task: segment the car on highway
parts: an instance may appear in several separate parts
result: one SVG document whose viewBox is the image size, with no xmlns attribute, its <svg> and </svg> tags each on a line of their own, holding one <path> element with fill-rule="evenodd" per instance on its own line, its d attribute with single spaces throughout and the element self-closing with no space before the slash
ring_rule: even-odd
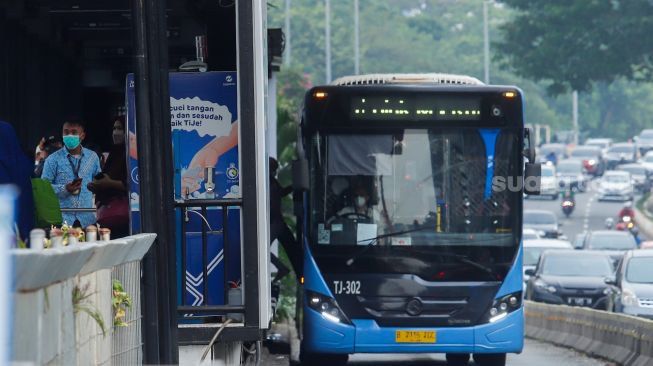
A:
<svg viewBox="0 0 653 366">
<path fill-rule="evenodd" d="M 523 211 L 523 229 L 532 229 L 539 233 L 541 237 L 557 239 L 561 234 L 560 229 L 560 225 L 558 222 L 557 217 L 553 212 L 545 210 L 527 209 Z"/>
<path fill-rule="evenodd" d="M 582 145 L 575 148 L 571 153 L 570 158 L 578 159 L 582 161 L 583 167 L 588 174 L 595 176 L 601 176 L 604 172 L 606 168 L 602 152 L 600 147 L 594 146 L 586 146 Z"/>
<path fill-rule="evenodd" d="M 634 199 L 634 187 L 630 173 L 626 171 L 607 171 L 600 181 L 598 189 L 598 201 L 611 200 L 615 200 L 626 201 Z"/>
<path fill-rule="evenodd" d="M 634 249 L 637 249 L 637 243 L 630 231 L 608 230 L 595 230 L 588 233 L 583 242 L 583 246 L 579 249 L 603 251 L 612 258 L 615 265 L 620 261 L 626 251 Z"/>
<path fill-rule="evenodd" d="M 526 298 L 533 301 L 543 302 L 553 304 L 564 304 L 572 306 L 583 306 L 605 310 L 608 304 L 609 285 L 605 284 L 605 278 L 611 276 L 614 272 L 610 257 L 601 252 L 578 251 L 572 250 L 546 250 L 541 254 L 535 269 L 526 270 L 526 274 L 530 276 L 526 291 Z"/>
<path fill-rule="evenodd" d="M 647 170 L 649 173 L 653 173 L 653 151 L 648 151 L 639 161 Z"/>
<path fill-rule="evenodd" d="M 556 168 L 552 165 L 541 165 L 540 191 L 540 196 L 547 196 L 551 198 L 549 199 L 555 200 L 558 198 L 559 192 L 558 180 L 556 176 Z"/>
<path fill-rule="evenodd" d="M 587 187 L 587 178 L 584 174 L 584 169 L 581 160 L 575 159 L 568 159 L 558 162 L 556 169 L 556 175 L 560 191 L 564 191 L 569 187 L 576 191 L 585 191 Z"/>
<path fill-rule="evenodd" d="M 640 193 L 644 193 L 649 191 L 651 187 L 651 174 L 642 164 L 634 163 L 629 164 L 625 164 L 617 166 L 617 170 L 621 171 L 625 171 L 630 173 L 635 190 Z"/>
<path fill-rule="evenodd" d="M 585 231 L 583 231 L 575 236 L 573 244 L 573 247 L 576 249 L 582 249 L 584 244 L 585 238 L 587 237 L 588 233 Z"/>
<path fill-rule="evenodd" d="M 636 139 L 637 146 L 641 154 L 645 154 L 649 151 L 653 150 L 653 129 L 644 129 Z"/>
<path fill-rule="evenodd" d="M 566 158 L 568 154 L 567 153 L 567 147 L 565 144 L 557 143 L 549 143 L 547 144 L 543 144 L 538 148 L 537 155 L 541 163 L 545 163 L 550 160 L 547 158 L 551 152 L 556 155 L 556 162 Z"/>
<path fill-rule="evenodd" d="M 524 282 L 527 283 L 530 276 L 526 275 L 526 270 L 535 268 L 542 252 L 548 249 L 572 249 L 572 246 L 570 242 L 565 240 L 549 239 L 529 239 L 523 241 L 523 245 L 524 249 L 523 258 Z"/>
<path fill-rule="evenodd" d="M 529 240 L 540 239 L 541 237 L 538 232 L 533 229 L 523 229 L 522 232 L 522 240 L 524 241 Z"/>
<path fill-rule="evenodd" d="M 590 138 L 586 140 L 584 145 L 589 146 L 596 146 L 600 148 L 602 150 L 603 154 L 607 153 L 607 150 L 612 146 L 613 140 L 614 139 L 608 138 Z"/>
<path fill-rule="evenodd" d="M 608 310 L 646 318 L 653 319 L 653 250 L 632 250 L 626 252 L 618 267 L 614 276 L 606 277 L 605 282 L 612 287 L 609 299 Z"/>
<path fill-rule="evenodd" d="M 617 165 L 621 164 L 634 163 L 638 160 L 638 154 L 637 149 L 635 144 L 631 143 L 618 143 L 609 148 L 605 157 L 607 164 L 608 169 L 614 169 Z"/>
</svg>

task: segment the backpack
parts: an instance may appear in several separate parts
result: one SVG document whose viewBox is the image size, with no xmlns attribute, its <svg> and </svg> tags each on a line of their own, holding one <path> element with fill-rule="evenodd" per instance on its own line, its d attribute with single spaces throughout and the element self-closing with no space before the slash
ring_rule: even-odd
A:
<svg viewBox="0 0 653 366">
<path fill-rule="evenodd" d="M 32 186 L 35 210 L 35 227 L 40 228 L 49 228 L 53 225 L 61 225 L 63 220 L 61 212 L 59 200 L 54 191 L 51 184 L 46 180 L 39 178 L 32 178 Z"/>
</svg>

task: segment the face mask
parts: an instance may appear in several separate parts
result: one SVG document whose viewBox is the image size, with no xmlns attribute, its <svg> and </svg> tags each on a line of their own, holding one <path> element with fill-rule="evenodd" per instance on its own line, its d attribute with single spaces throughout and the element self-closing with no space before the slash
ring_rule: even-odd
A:
<svg viewBox="0 0 653 366">
<path fill-rule="evenodd" d="M 355 198 L 355 202 L 358 207 L 363 207 L 366 203 L 366 198 L 362 196 L 358 196 Z"/>
<path fill-rule="evenodd" d="M 79 146 L 81 141 L 79 135 L 64 135 L 63 138 L 64 145 L 65 145 L 67 149 L 71 150 L 75 149 Z"/>
<path fill-rule="evenodd" d="M 124 139 L 125 136 L 124 131 L 120 130 L 114 130 L 112 135 L 114 144 L 122 144 L 125 142 Z"/>
</svg>

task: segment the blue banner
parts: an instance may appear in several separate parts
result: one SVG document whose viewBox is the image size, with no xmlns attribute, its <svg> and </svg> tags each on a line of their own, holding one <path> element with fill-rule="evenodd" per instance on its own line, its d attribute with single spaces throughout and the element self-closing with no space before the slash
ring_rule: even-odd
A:
<svg viewBox="0 0 653 366">
<path fill-rule="evenodd" d="M 187 199 L 240 198 L 238 144 L 237 89 L 235 72 L 208 72 L 204 73 L 171 73 L 169 78 L 171 124 L 174 174 L 174 196 L 176 200 Z M 228 280 L 236 286 L 240 281 L 240 212 L 238 208 L 229 208 L 228 213 L 228 239 L 223 237 L 222 209 L 209 209 L 204 218 L 200 210 L 191 208 L 183 218 L 180 210 L 176 211 L 177 237 L 177 258 L 179 299 L 185 298 L 185 305 L 224 304 L 225 240 L 228 244 Z M 129 152 L 130 190 L 133 234 L 139 232 L 139 203 L 140 189 L 138 177 L 138 162 L 136 154 L 135 92 L 133 74 L 127 76 L 127 122 L 130 135 L 128 146 Z M 186 220 L 186 286 L 182 295 L 181 276 L 181 220 Z M 208 281 L 202 280 L 203 266 L 201 234 L 203 222 L 207 224 L 207 263 Z M 208 286 L 208 300 L 202 297 L 204 286 Z"/>
</svg>

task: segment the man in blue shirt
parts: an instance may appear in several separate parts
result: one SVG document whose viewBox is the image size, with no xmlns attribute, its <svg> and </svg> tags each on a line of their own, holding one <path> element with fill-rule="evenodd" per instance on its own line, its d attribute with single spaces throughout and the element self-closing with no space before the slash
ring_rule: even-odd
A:
<svg viewBox="0 0 653 366">
<path fill-rule="evenodd" d="M 94 208 L 93 195 L 86 187 L 101 170 L 98 155 L 91 150 L 82 147 L 81 143 L 85 137 L 84 126 L 80 121 L 68 121 L 63 124 L 63 137 L 64 147 L 52 154 L 46 159 L 42 174 L 42 178 L 50 182 L 59 199 L 61 208 Z M 85 227 L 96 222 L 96 217 L 94 213 L 65 212 L 62 216 L 64 221 L 71 225 Z"/>
</svg>

